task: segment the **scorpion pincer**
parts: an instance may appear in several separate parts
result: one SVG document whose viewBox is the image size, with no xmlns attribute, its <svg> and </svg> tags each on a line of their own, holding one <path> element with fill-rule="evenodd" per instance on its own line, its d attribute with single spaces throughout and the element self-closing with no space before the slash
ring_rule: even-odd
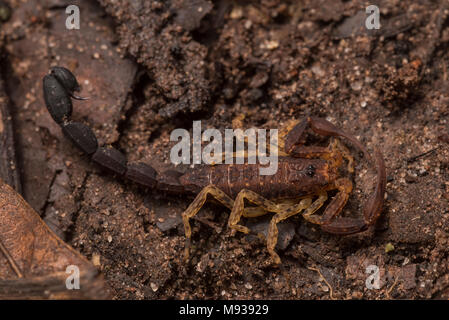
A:
<svg viewBox="0 0 449 320">
<path fill-rule="evenodd" d="M 192 235 L 190 221 L 204 205 L 209 195 L 231 211 L 227 227 L 246 234 L 250 233 L 250 229 L 239 223 L 242 217 L 252 218 L 273 212 L 267 235 L 267 249 L 276 265 L 282 261 L 275 251 L 278 235 L 277 223 L 300 213 L 307 222 L 320 225 L 321 229 L 332 234 L 347 235 L 365 231 L 376 222 L 382 211 L 386 182 L 386 172 L 383 157 L 377 149 L 374 154 L 377 176 L 374 191 L 365 204 L 362 218 L 352 218 L 339 216 L 347 202 L 353 187 L 352 182 L 347 178 L 339 176 L 339 169 L 346 159 L 349 172 L 353 172 L 353 157 L 337 137 L 344 138 L 363 153 L 368 160 L 373 161 L 366 148 L 354 137 L 321 118 L 309 117 L 293 126 L 283 138 L 283 155 L 278 160 L 278 171 L 273 175 L 259 175 L 260 164 L 225 164 L 197 166 L 186 173 L 170 170 L 160 173 L 144 162 L 127 163 L 126 158 L 120 151 L 110 146 L 99 146 L 94 132 L 85 124 L 71 120 L 72 108 L 71 98 L 84 99 L 73 94 L 81 89 L 75 77 L 68 69 L 61 67 L 53 67 L 43 80 L 43 89 L 46 106 L 54 121 L 60 125 L 65 135 L 95 162 L 116 174 L 123 176 L 145 187 L 170 193 L 196 195 L 193 201 L 182 214 L 186 239 L 185 259 L 189 257 L 190 240 Z M 304 146 L 304 134 L 309 127 L 316 134 L 333 138 L 327 147 L 317 146 Z M 328 200 L 328 192 L 333 190 L 338 191 L 320 215 L 316 213 Z M 253 204 L 245 207 L 245 201 Z"/>
</svg>

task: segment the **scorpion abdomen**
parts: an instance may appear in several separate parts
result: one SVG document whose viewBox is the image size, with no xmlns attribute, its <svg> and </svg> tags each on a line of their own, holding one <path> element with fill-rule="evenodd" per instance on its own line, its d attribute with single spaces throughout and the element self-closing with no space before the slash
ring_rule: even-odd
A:
<svg viewBox="0 0 449 320">
<path fill-rule="evenodd" d="M 222 190 L 233 199 L 243 189 L 247 189 L 255 192 L 267 198 L 275 199 L 300 197 L 304 195 L 316 193 L 327 185 L 333 178 L 328 171 L 328 165 L 326 161 L 321 159 L 308 159 L 288 157 L 279 157 L 278 169 L 274 175 L 260 175 L 261 164 L 223 164 L 212 166 L 203 166 L 195 168 L 180 177 L 181 184 L 185 185 L 186 189 L 196 193 L 208 185 L 214 185 Z"/>
</svg>

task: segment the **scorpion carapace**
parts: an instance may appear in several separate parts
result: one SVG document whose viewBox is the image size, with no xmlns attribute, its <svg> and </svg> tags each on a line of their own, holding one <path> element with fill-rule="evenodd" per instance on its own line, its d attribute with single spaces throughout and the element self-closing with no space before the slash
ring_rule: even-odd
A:
<svg viewBox="0 0 449 320">
<path fill-rule="evenodd" d="M 61 127 L 63 132 L 77 147 L 90 156 L 93 161 L 113 172 L 148 188 L 179 194 L 196 194 L 195 199 L 182 214 L 186 238 L 185 257 L 188 259 L 191 235 L 190 219 L 196 215 L 210 196 L 232 211 L 227 224 L 233 230 L 248 234 L 250 229 L 239 223 L 242 217 L 251 218 L 274 212 L 270 224 L 267 237 L 267 248 L 274 262 L 280 263 L 280 259 L 275 250 L 278 234 L 277 223 L 299 213 L 309 222 L 320 225 L 323 230 L 335 234 L 346 235 L 364 231 L 375 222 L 381 213 L 386 185 L 386 175 L 383 157 L 379 151 L 374 153 L 377 172 L 377 180 L 373 195 L 367 200 L 363 212 L 363 218 L 358 219 L 339 216 L 352 191 L 352 182 L 338 173 L 346 158 L 348 165 L 348 171 L 353 172 L 353 159 L 348 150 L 336 137 L 327 147 L 315 146 L 304 146 L 304 133 L 307 128 L 320 135 L 345 138 L 363 153 L 368 160 L 372 159 L 365 147 L 353 136 L 336 127 L 328 121 L 320 118 L 310 117 L 296 124 L 285 136 L 283 140 L 284 156 L 278 159 L 279 166 L 276 174 L 263 176 L 259 174 L 260 164 L 224 164 L 195 167 L 184 174 L 174 170 L 159 173 L 146 163 L 127 163 L 126 158 L 120 151 L 110 146 L 99 146 L 94 132 L 85 124 L 71 120 L 72 108 L 71 98 L 84 100 L 73 93 L 81 89 L 75 77 L 68 69 L 61 67 L 53 67 L 43 81 L 44 96 L 47 108 L 52 117 Z M 336 190 L 337 194 L 331 199 L 321 215 L 315 214 L 328 200 L 327 191 Z M 245 200 L 255 205 L 245 207 Z"/>
</svg>

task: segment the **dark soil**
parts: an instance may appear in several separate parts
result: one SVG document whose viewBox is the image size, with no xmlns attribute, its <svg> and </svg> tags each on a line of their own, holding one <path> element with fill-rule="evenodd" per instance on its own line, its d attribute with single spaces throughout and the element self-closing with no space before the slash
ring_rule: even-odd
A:
<svg viewBox="0 0 449 320">
<path fill-rule="evenodd" d="M 276 0 L 246 1 L 208 0 L 132 1 L 69 1 L 79 5 L 81 12 L 81 30 L 66 30 L 65 25 L 67 0 L 11 0 L 12 18 L 1 26 L 4 39 L 3 77 L 12 106 L 24 197 L 58 235 L 90 260 L 103 272 L 117 299 L 217 298 L 228 299 L 339 299 L 449 298 L 449 171 L 448 121 L 449 7 L 446 0 L 373 1 L 381 10 L 381 29 L 370 31 L 364 27 L 366 1 L 320 0 L 286 1 Z M 367 232 L 345 237 L 331 235 L 297 217 L 287 220 L 280 228 L 282 266 L 272 265 L 263 241 L 240 234 L 233 236 L 226 226 L 229 210 L 209 204 L 193 222 L 193 248 L 190 261 L 183 263 L 184 235 L 180 215 L 192 200 L 182 195 L 167 196 L 144 189 L 106 172 L 92 163 L 65 138 L 46 110 L 42 94 L 42 78 L 52 65 L 65 66 L 73 71 L 83 87 L 82 95 L 91 97 L 87 102 L 75 102 L 73 118 L 87 123 L 93 128 L 101 144 L 110 143 L 126 154 L 129 161 L 144 161 L 158 169 L 172 167 L 169 160 L 171 130 L 178 128 L 191 129 L 193 120 L 202 120 L 202 128 L 282 128 L 291 120 L 310 115 L 324 117 L 357 137 L 371 150 L 380 149 L 386 161 L 388 178 L 385 207 L 379 222 Z M 355 192 L 342 214 L 358 214 L 365 198 L 372 190 L 374 177 L 367 162 L 356 156 Z M 379 266 L 381 280 L 379 289 L 369 290 L 365 284 L 368 265 Z M 267 224 L 264 218 L 245 222 L 254 229 L 262 230 Z"/>
</svg>

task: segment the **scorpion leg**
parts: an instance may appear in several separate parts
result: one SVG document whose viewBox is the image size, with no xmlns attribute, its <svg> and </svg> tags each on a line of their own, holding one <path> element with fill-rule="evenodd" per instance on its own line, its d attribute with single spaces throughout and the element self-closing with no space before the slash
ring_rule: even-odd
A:
<svg viewBox="0 0 449 320">
<path fill-rule="evenodd" d="M 269 212 L 265 210 L 261 207 L 245 207 L 242 216 L 246 218 L 252 218 L 259 217 L 268 213 Z M 281 208 L 286 207 L 284 208 L 290 207 L 296 205 L 299 199 L 289 199 L 285 199 L 280 201 L 276 201 L 277 204 L 279 208 Z M 305 197 L 301 197 L 303 198 L 299 198 L 302 199 Z"/>
<path fill-rule="evenodd" d="M 270 222 L 267 238 L 267 248 L 275 264 L 280 264 L 281 260 L 279 256 L 275 251 L 275 249 L 278 239 L 278 231 L 277 224 L 282 221 L 299 213 L 310 206 L 312 201 L 309 197 L 305 199 L 301 200 L 298 204 L 291 206 L 285 210 L 275 214 Z"/>
<path fill-rule="evenodd" d="M 267 214 L 267 211 L 262 208 L 258 207 L 246 207 L 248 208 L 244 208 L 244 212 L 243 212 L 242 216 L 248 218 L 254 218 Z"/>
<path fill-rule="evenodd" d="M 320 192 L 318 199 L 317 199 L 304 211 L 303 216 L 306 220 L 310 222 L 315 224 L 319 224 L 319 219 L 314 216 L 312 216 L 316 211 L 322 207 L 327 200 L 328 198 L 327 192 L 322 192 L 321 194 Z"/>
<path fill-rule="evenodd" d="M 198 194 L 194 200 L 189 206 L 183 213 L 182 215 L 185 231 L 186 240 L 185 255 L 185 260 L 187 260 L 189 256 L 190 243 L 191 233 L 192 235 L 191 227 L 189 221 L 191 218 L 195 216 L 202 207 L 206 201 L 208 194 L 212 196 L 222 204 L 230 209 L 232 209 L 234 205 L 234 201 L 227 195 L 221 190 L 217 187 L 213 185 L 208 185 Z"/>
<path fill-rule="evenodd" d="M 203 189 L 196 197 L 186 210 L 184 211 L 182 215 L 185 231 L 186 238 L 185 259 L 187 259 L 189 255 L 190 241 L 192 232 L 191 231 L 191 227 L 189 221 L 192 218 L 197 214 L 207 200 L 207 196 L 210 195 L 212 196 L 222 204 L 230 209 L 234 208 L 234 201 L 221 190 L 213 185 L 209 185 Z M 244 217 L 257 217 L 263 215 L 268 212 L 262 208 L 253 207 L 255 208 L 245 208 L 243 214 Z"/>
<path fill-rule="evenodd" d="M 302 199 L 299 204 L 286 206 L 282 204 L 277 204 L 269 200 L 250 190 L 244 189 L 238 193 L 228 223 L 229 228 L 248 234 L 251 231 L 246 227 L 238 224 L 242 216 L 245 216 L 245 212 L 244 203 L 245 199 L 257 205 L 263 209 L 265 214 L 267 212 L 273 212 L 277 214 L 271 220 L 267 238 L 267 248 L 275 263 L 280 264 L 280 259 L 276 252 L 274 251 L 277 241 L 278 234 L 277 223 L 299 213 L 303 210 L 310 206 L 312 202 L 310 198 Z M 263 214 L 261 210 L 260 214 L 251 216 L 258 216 Z"/>
<path fill-rule="evenodd" d="M 231 229 L 242 232 L 249 235 L 250 231 L 249 228 L 238 224 L 243 214 L 245 209 L 244 204 L 245 199 L 255 204 L 260 207 L 267 212 L 273 212 L 278 213 L 282 211 L 277 204 L 269 200 L 250 190 L 246 189 L 242 189 L 238 194 L 234 202 L 231 214 L 228 221 L 228 225 Z"/>
</svg>

